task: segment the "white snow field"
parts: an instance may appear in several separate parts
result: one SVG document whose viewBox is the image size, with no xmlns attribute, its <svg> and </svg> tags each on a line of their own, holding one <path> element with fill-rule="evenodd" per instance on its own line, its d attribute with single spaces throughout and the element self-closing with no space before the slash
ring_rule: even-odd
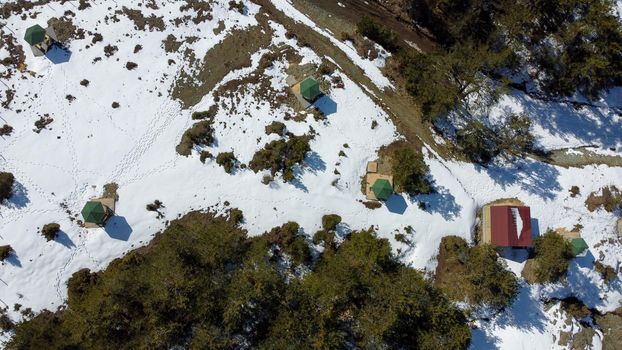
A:
<svg viewBox="0 0 622 350">
<path fill-rule="evenodd" d="M 614 267 L 622 263 L 622 249 L 614 229 L 616 215 L 600 210 L 589 212 L 583 203 L 589 194 L 611 184 L 622 188 L 622 168 L 594 166 L 566 169 L 530 160 L 485 168 L 471 164 L 444 160 L 425 147 L 424 151 L 437 193 L 412 197 L 394 195 L 383 207 L 373 210 L 365 208 L 359 182 L 368 161 L 376 158 L 378 149 L 400 138 L 392 122 L 359 85 L 340 72 L 345 88 L 334 88 L 316 104 L 326 115 L 326 120 L 286 121 L 289 106 L 275 106 L 252 95 L 258 86 L 249 86 L 234 98 L 221 97 L 215 123 L 215 146 L 204 148 L 213 154 L 232 150 L 241 163 L 249 163 L 255 152 L 277 137 L 264 133 L 264 127 L 274 121 L 284 122 L 289 132 L 300 135 L 316 130 L 309 155 L 292 183 L 285 183 L 278 177 L 269 186 L 261 183 L 264 174 L 241 168 L 229 175 L 211 159 L 201 164 L 197 149 L 187 158 L 174 152 L 184 131 L 192 125 L 191 112 L 206 110 L 215 103 L 212 91 L 206 91 L 200 103 L 186 110 L 167 94 L 183 66 L 185 42 L 177 53 L 165 53 L 161 43 L 170 33 L 179 38 L 199 36 L 191 47 L 199 58 L 236 28 L 247 28 L 257 23 L 258 6 L 246 1 L 245 15 L 229 9 L 228 0 L 214 1 L 211 21 L 173 26 L 168 20 L 191 13 L 180 13 L 178 2 L 158 0 L 159 9 L 140 7 L 144 15 L 163 16 L 167 25 L 164 31 L 135 30 L 133 22 L 121 14 L 118 22 L 103 19 L 122 7 L 139 8 L 136 1 L 91 1 L 92 7 L 78 11 L 71 2 L 38 7 L 36 19 L 13 16 L 6 23 L 21 43 L 26 28 L 72 9 L 74 25 L 103 34 L 104 41 L 92 45 L 91 36 L 70 42 L 71 55 L 66 62 L 55 64 L 45 58 L 35 58 L 25 47 L 28 73 L 17 73 L 5 83 L 17 92 L 12 104 L 0 113 L 2 120 L 14 128 L 13 134 L 0 139 L 0 170 L 13 172 L 18 183 L 16 195 L 0 207 L 0 245 L 10 244 L 17 253 L 0 267 L 0 300 L 16 319 L 21 316 L 12 309 L 16 302 L 37 311 L 61 306 L 66 296 L 66 281 L 80 268 L 99 270 L 131 249 L 144 245 L 170 221 L 192 210 L 214 209 L 224 211 L 226 201 L 244 212 L 244 227 L 254 236 L 290 220 L 298 222 L 308 236 L 320 228 L 322 215 L 334 213 L 343 217 L 342 232 L 376 226 L 379 236 L 389 239 L 402 260 L 421 270 L 433 271 L 439 242 L 444 235 L 457 235 L 471 241 L 478 208 L 494 199 L 516 197 L 531 207 L 533 229 L 542 234 L 548 228 L 583 226 L 582 235 L 590 247 L 588 254 L 572 262 L 567 283 L 533 287 L 524 283 L 513 307 L 487 321 L 478 321 L 473 333 L 473 349 L 541 349 L 564 348 L 556 344 L 560 330 L 577 332 L 579 323 L 565 324 L 558 305 L 545 311 L 542 298 L 576 296 L 599 311 L 610 311 L 622 305 L 622 282 L 619 277 L 607 286 L 591 266 L 596 259 Z M 113 182 L 119 185 L 116 214 L 104 229 L 84 229 L 68 217 L 78 214 L 87 199 L 100 195 L 104 184 Z M 375 64 L 358 56 L 354 50 L 318 27 L 285 0 L 274 0 L 276 7 L 326 36 L 366 71 L 377 86 L 389 89 L 392 85 Z M 290 45 L 309 63 L 320 63 L 323 58 L 286 37 L 284 27 L 271 21 L 274 46 Z M 277 61 L 266 72 L 275 91 L 286 90 L 286 62 Z M 248 76 L 255 70 L 265 49 L 252 55 L 252 67 L 230 72 L 219 85 Z M 56 241 L 47 242 L 38 231 L 48 222 L 59 222 L 62 232 Z M 47 128 L 35 134 L 34 122 L 46 113 L 55 120 Z M 395 241 L 394 234 L 412 226 L 411 246 Z M 144 207 L 156 199 L 164 202 L 163 219 Z M 525 257 L 504 260 L 519 277 Z M 103 49 L 106 44 L 118 45 L 117 54 L 105 58 Z M 615 123 L 602 114 L 592 115 L 602 123 Z M 580 194 L 571 198 L 569 188 L 579 186 Z M 139 65 L 131 71 L 124 68 L 128 60 Z M 212 30 L 224 22 L 224 29 L 217 36 Z M 594 348 L 600 348 L 600 337 L 594 337 Z M 88 88 L 79 84 L 84 78 L 90 81 Z M 609 133 L 615 142 L 622 134 Z M 144 48 L 134 54 L 136 43 Z M 66 99 L 67 94 L 77 98 L 71 102 Z M 373 119 L 379 124 L 371 130 Z"/>
</svg>

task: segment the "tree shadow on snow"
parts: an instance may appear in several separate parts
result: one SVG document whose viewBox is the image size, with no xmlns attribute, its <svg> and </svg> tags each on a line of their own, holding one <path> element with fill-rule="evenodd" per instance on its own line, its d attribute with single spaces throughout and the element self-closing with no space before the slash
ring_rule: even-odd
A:
<svg viewBox="0 0 622 350">
<path fill-rule="evenodd" d="M 317 108 L 322 112 L 324 116 L 328 116 L 337 112 L 337 106 L 336 102 L 332 100 L 330 96 L 326 95 L 323 95 L 317 99 L 313 104 L 316 108 Z"/>
<path fill-rule="evenodd" d="M 530 223 L 531 221 L 532 240 L 540 236 L 539 220 L 536 218 L 531 218 Z"/>
<path fill-rule="evenodd" d="M 393 193 L 385 202 L 385 204 L 389 212 L 402 215 L 406 210 L 408 206 L 406 201 L 403 196 L 404 195 Z"/>
<path fill-rule="evenodd" d="M 76 247 L 76 246 L 69 236 L 68 237 L 67 233 L 61 230 L 57 234 L 55 241 L 70 249 Z"/>
<path fill-rule="evenodd" d="M 540 332 L 544 332 L 548 321 L 546 315 L 541 307 L 539 298 L 533 296 L 530 291 L 530 287 L 526 286 L 520 288 L 517 296 L 510 308 L 506 309 L 504 313 L 498 317 L 497 322 L 502 328 L 504 325 L 513 326 L 525 330 L 536 330 Z"/>
<path fill-rule="evenodd" d="M 127 221 L 123 216 L 114 216 L 110 217 L 107 222 L 105 227 L 105 231 L 111 238 L 119 240 L 128 241 L 129 237 L 133 231 Z"/>
<path fill-rule="evenodd" d="M 470 349 L 500 349 L 496 344 L 500 341 L 499 337 L 493 335 L 480 328 L 476 328 L 471 331 L 471 345 Z"/>
<path fill-rule="evenodd" d="M 514 185 L 518 185 L 524 190 L 532 194 L 537 195 L 546 200 L 551 200 L 555 198 L 557 193 L 562 190 L 561 186 L 558 181 L 559 172 L 554 166 L 544 163 L 536 161 L 524 159 L 516 159 L 511 166 L 490 165 L 488 168 L 480 166 L 476 166 L 478 171 L 486 171 L 493 181 L 505 188 Z"/>
<path fill-rule="evenodd" d="M 504 258 L 518 263 L 522 263 L 526 261 L 529 256 L 529 252 L 527 249 L 517 248 L 505 247 L 497 248 L 499 255 Z"/>
<path fill-rule="evenodd" d="M 614 147 L 622 142 L 622 134 L 619 130 L 622 126 L 622 121 L 614 116 L 619 113 L 621 101 L 618 91 L 612 90 L 602 101 L 598 101 L 594 104 L 600 107 L 575 105 L 567 102 L 543 101 L 532 99 L 520 91 L 513 91 L 512 95 L 523 108 L 525 113 L 544 129 L 552 134 L 565 140 L 575 138 L 588 145 L 599 143 L 606 147 Z M 505 108 L 509 112 L 509 108 Z"/>
<path fill-rule="evenodd" d="M 19 259 L 17 255 L 14 252 L 10 254 L 4 261 L 16 267 L 22 267 L 21 261 Z"/>
<path fill-rule="evenodd" d="M 582 256 L 575 257 L 570 263 L 566 276 L 566 287 L 554 294 L 561 294 L 562 296 L 571 295 L 576 297 L 589 307 L 592 308 L 603 305 L 603 301 L 600 296 L 601 289 L 595 280 L 590 275 L 594 275 L 593 267 L 595 259 L 591 252 L 589 250 Z"/>
<path fill-rule="evenodd" d="M 45 55 L 53 64 L 60 64 L 68 62 L 70 60 L 72 53 L 68 48 L 62 45 L 58 44 L 54 44 L 47 52 Z"/>
<path fill-rule="evenodd" d="M 314 151 L 312 151 L 307 153 L 304 160 L 306 166 L 313 172 L 321 172 L 326 170 L 326 163 L 323 161 L 318 153 Z"/>
<path fill-rule="evenodd" d="M 415 200 L 425 204 L 425 209 L 427 212 L 440 214 L 445 220 L 451 220 L 457 217 L 460 213 L 463 207 L 456 203 L 456 199 L 454 195 L 451 194 L 449 190 L 441 186 L 439 187 L 434 187 L 434 191 L 429 194 L 422 194 L 413 197 Z"/>
<path fill-rule="evenodd" d="M 28 192 L 24 186 L 20 182 L 15 181 L 13 188 L 12 194 L 10 198 L 6 200 L 6 206 L 12 208 L 18 209 L 26 207 L 30 202 L 28 195 L 27 197 Z"/>
</svg>

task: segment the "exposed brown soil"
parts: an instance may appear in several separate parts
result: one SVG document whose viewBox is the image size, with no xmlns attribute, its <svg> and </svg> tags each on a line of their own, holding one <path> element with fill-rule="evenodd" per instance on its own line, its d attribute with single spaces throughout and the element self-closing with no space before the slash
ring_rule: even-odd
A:
<svg viewBox="0 0 622 350">
<path fill-rule="evenodd" d="M 613 186 L 601 188 L 601 191 L 591 193 L 586 200 L 585 203 L 589 211 L 593 212 L 600 207 L 604 209 L 609 212 L 613 212 L 616 208 L 622 206 L 622 192 L 619 191 L 617 187 Z"/>
<path fill-rule="evenodd" d="M 223 79 L 225 75 L 234 70 L 251 66 L 251 55 L 260 49 L 269 45 L 272 34 L 268 26 L 261 24 L 257 27 L 244 30 L 234 30 L 222 41 L 207 52 L 204 58 L 197 62 L 198 69 L 191 74 L 186 71 L 182 71 L 171 92 L 171 97 L 180 100 L 185 109 L 198 103 L 205 94 L 213 89 L 215 85 Z M 192 62 L 193 52 L 187 52 L 187 56 Z"/>
<path fill-rule="evenodd" d="M 397 35 L 401 42 L 400 45 L 410 45 L 406 42 L 414 43 L 417 47 L 426 52 L 432 50 L 435 46 L 434 42 L 427 37 L 426 34 L 419 30 L 401 13 L 397 13 L 394 8 L 387 8 L 374 1 L 346 0 L 339 1 L 329 0 L 317 0 L 312 2 L 300 0 L 293 1 L 297 7 L 304 10 L 303 12 L 314 17 L 314 19 L 319 19 L 322 25 L 326 25 L 331 31 L 337 35 L 344 31 L 352 33 L 357 23 L 364 16 L 368 16 L 377 22 L 394 31 Z M 341 22 L 348 22 L 349 26 L 344 26 Z M 329 18 L 326 13 L 333 15 Z M 339 6 L 340 3 L 345 6 Z"/>
</svg>

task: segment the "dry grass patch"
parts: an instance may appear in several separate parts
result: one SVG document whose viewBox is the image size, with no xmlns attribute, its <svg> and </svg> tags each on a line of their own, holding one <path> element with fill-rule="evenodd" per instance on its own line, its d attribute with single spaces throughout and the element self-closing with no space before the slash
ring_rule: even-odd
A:
<svg viewBox="0 0 622 350">
<path fill-rule="evenodd" d="M 600 194 L 597 192 L 592 192 L 588 197 L 585 203 L 588 209 L 588 210 L 592 212 L 601 207 L 608 212 L 612 212 L 618 208 L 622 206 L 622 192 L 615 186 L 609 186 L 601 189 Z"/>
</svg>

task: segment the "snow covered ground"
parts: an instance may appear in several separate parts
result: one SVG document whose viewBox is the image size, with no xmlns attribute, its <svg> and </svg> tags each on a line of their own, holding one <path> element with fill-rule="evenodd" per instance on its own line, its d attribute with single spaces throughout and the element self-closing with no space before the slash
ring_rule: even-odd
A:
<svg viewBox="0 0 622 350">
<path fill-rule="evenodd" d="M 600 210 L 590 213 L 583 204 L 588 194 L 610 184 L 622 188 L 622 169 L 603 166 L 567 169 L 527 160 L 484 168 L 471 164 L 447 161 L 424 149 L 437 194 L 412 197 L 393 195 L 382 209 L 368 210 L 361 202 L 360 180 L 367 161 L 374 159 L 379 148 L 401 137 L 385 112 L 370 99 L 362 88 L 339 71 L 345 88 L 333 88 L 328 96 L 315 103 L 327 115 L 327 120 L 286 121 L 287 106 L 276 107 L 253 96 L 253 85 L 233 99 L 221 98 L 216 121 L 215 146 L 206 148 L 213 154 L 232 150 L 242 163 L 248 163 L 255 152 L 277 137 L 264 133 L 264 127 L 274 121 L 285 122 L 287 129 L 298 136 L 316 130 L 309 156 L 292 184 L 278 179 L 268 186 L 261 183 L 263 174 L 241 169 L 230 175 L 213 161 L 200 162 L 196 151 L 188 158 L 174 152 L 183 132 L 192 125 L 191 112 L 208 109 L 216 101 L 209 90 L 199 104 L 187 110 L 167 95 L 183 65 L 168 65 L 168 58 L 182 63 L 183 53 L 165 53 L 161 43 L 170 34 L 182 38 L 200 33 L 192 48 L 199 58 L 234 29 L 256 25 L 257 6 L 247 2 L 247 14 L 230 11 L 226 0 L 214 4 L 211 21 L 174 27 L 168 20 L 182 16 L 178 3 L 159 1 L 160 9 L 140 8 L 145 15 L 163 16 L 167 25 L 165 31 L 138 31 L 127 17 L 118 15 L 119 22 L 102 19 L 125 5 L 136 9 L 135 1 L 94 1 L 89 9 L 77 11 L 70 2 L 39 7 L 37 19 L 13 17 L 6 23 L 20 41 L 27 27 L 72 9 L 76 26 L 103 34 L 104 41 L 92 45 L 90 36 L 70 42 L 71 56 L 67 62 L 55 64 L 26 52 L 29 74 L 16 74 L 6 83 L 18 92 L 9 110 L 2 111 L 2 118 L 15 129 L 12 135 L 0 140 L 0 170 L 13 172 L 18 183 L 16 196 L 0 208 L 0 245 L 10 244 L 17 254 L 0 268 L 0 301 L 11 309 L 16 302 L 36 311 L 59 306 L 66 296 L 66 280 L 80 268 L 100 269 L 129 250 L 145 244 L 169 221 L 193 209 L 224 208 L 224 201 L 244 211 L 246 229 L 254 236 L 290 220 L 298 222 L 309 236 L 320 228 L 322 214 L 337 213 L 343 218 L 342 231 L 376 227 L 380 236 L 388 238 L 405 262 L 422 269 L 434 269 L 439 240 L 446 235 L 457 235 L 470 240 L 479 206 L 498 198 L 516 197 L 531 207 L 534 228 L 542 234 L 547 228 L 583 226 L 582 234 L 590 247 L 590 254 L 572 262 L 568 285 L 524 286 L 514 307 L 488 322 L 481 321 L 474 333 L 474 348 L 555 348 L 555 337 L 564 326 L 556 323 L 555 309 L 544 310 L 540 297 L 577 295 L 589 305 L 605 312 L 619 307 L 622 296 L 620 278 L 607 287 L 591 267 L 594 258 L 616 267 L 622 260 L 622 246 L 613 240 L 615 216 Z M 104 229 L 83 229 L 68 217 L 78 213 L 89 198 L 100 195 L 104 184 L 112 182 L 119 184 L 117 214 Z M 373 62 L 360 58 L 353 49 L 320 29 L 285 0 L 274 0 L 275 5 L 294 18 L 318 30 L 365 70 L 379 87 L 392 87 L 390 82 Z M 290 45 L 304 56 L 306 62 L 318 63 L 323 59 L 285 36 L 285 29 L 273 22 L 273 45 Z M 276 62 L 267 72 L 273 90 L 285 90 L 286 62 Z M 556 129 L 543 124 L 543 130 L 571 141 L 592 142 L 580 139 L 585 128 L 570 126 Z M 230 72 L 221 83 L 246 77 L 256 69 L 264 50 L 252 55 L 252 67 Z M 48 222 L 58 222 L 63 230 L 56 241 L 47 242 L 38 231 Z M 610 124 L 612 130 L 593 137 L 613 145 L 620 140 L 619 124 Z M 55 121 L 39 133 L 33 132 L 35 120 L 48 113 Z M 164 220 L 144 208 L 156 199 L 164 202 Z M 394 234 L 412 226 L 411 246 L 395 241 Z M 519 274 L 525 259 L 507 259 L 509 268 Z M 542 104 L 538 107 L 544 116 L 556 113 L 559 106 Z M 610 122 L 607 115 L 589 112 L 594 124 Z M 103 55 L 104 45 L 118 45 L 118 52 L 109 58 Z M 569 188 L 579 185 L 581 195 L 570 197 Z M 129 60 L 139 66 L 130 72 L 124 66 Z M 217 35 L 212 32 L 221 22 L 226 28 Z M 141 44 L 144 49 L 134 54 L 134 45 Z M 78 84 L 84 79 L 91 81 L 87 88 Z M 66 99 L 67 94 L 77 97 L 71 102 Z M 120 108 L 111 108 L 112 102 L 119 102 Z M 372 119 L 379 125 L 371 130 Z"/>
</svg>

